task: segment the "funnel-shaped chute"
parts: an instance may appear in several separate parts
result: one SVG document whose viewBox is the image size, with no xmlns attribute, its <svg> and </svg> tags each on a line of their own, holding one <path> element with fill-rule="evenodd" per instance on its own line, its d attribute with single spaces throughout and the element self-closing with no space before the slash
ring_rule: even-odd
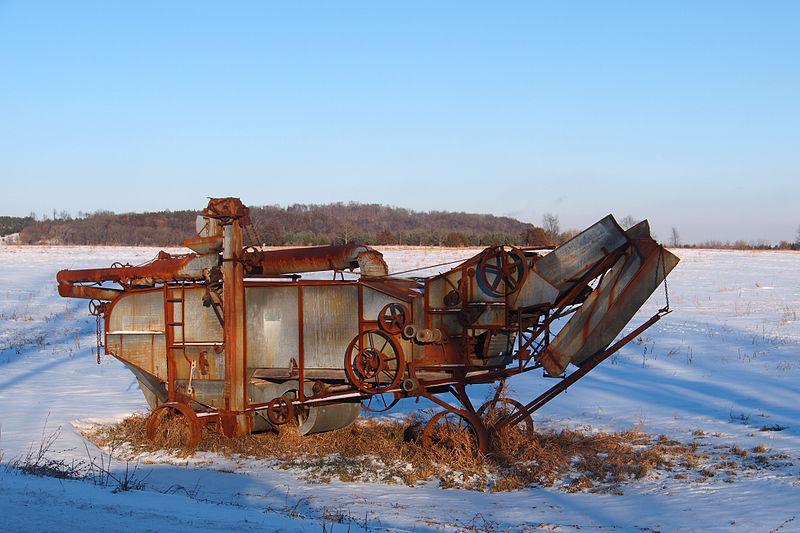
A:
<svg viewBox="0 0 800 533">
<path fill-rule="evenodd" d="M 558 334 L 539 355 L 538 359 L 550 375 L 562 374 L 570 362 L 579 366 L 586 360 L 605 349 L 622 330 L 680 260 L 652 239 L 647 221 L 643 221 L 627 231 L 622 230 L 610 215 L 537 262 L 533 270 L 559 290 L 555 306 L 576 303 L 578 289 L 597 283 L 593 289 Z"/>
</svg>

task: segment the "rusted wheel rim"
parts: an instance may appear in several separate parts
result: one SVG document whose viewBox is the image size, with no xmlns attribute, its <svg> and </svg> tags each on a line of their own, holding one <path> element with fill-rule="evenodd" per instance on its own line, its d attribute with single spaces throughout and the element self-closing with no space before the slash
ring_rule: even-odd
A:
<svg viewBox="0 0 800 533">
<path fill-rule="evenodd" d="M 388 411 L 398 403 L 399 397 L 391 393 L 379 393 L 370 395 L 369 397 L 361 401 L 362 408 L 370 412 L 378 413 Z"/>
<path fill-rule="evenodd" d="M 200 442 L 202 435 L 202 429 L 201 424 L 195 412 L 187 404 L 175 402 L 171 402 L 160 406 L 153 411 L 148 419 L 147 426 L 147 436 L 150 441 L 155 441 L 159 436 L 160 431 L 162 438 L 166 437 L 165 432 L 169 430 L 164 427 L 167 420 L 176 417 L 181 417 L 186 425 L 186 442 L 181 444 L 191 447 L 196 447 Z"/>
<path fill-rule="evenodd" d="M 437 445 L 453 448 L 460 447 L 461 440 L 457 440 L 457 433 L 466 433 L 469 437 L 467 442 L 471 441 L 469 446 L 485 454 L 488 449 L 488 434 L 479 417 L 474 413 L 464 410 L 450 410 L 437 413 L 426 424 L 422 434 L 422 444 L 426 447 Z"/>
<path fill-rule="evenodd" d="M 498 398 L 486 402 L 477 410 L 476 414 L 481 417 L 486 427 L 491 428 L 501 420 L 506 419 L 519 413 L 525 409 L 522 403 L 512 398 Z M 522 418 L 518 424 L 524 433 L 529 435 L 533 433 L 534 429 L 533 419 L 529 414 Z"/>
</svg>

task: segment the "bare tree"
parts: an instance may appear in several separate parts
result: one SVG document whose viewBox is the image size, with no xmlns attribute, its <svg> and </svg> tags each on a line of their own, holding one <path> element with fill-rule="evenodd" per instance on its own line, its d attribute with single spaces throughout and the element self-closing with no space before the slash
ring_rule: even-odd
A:
<svg viewBox="0 0 800 533">
<path fill-rule="evenodd" d="M 341 219 L 339 223 L 339 232 L 340 238 L 344 239 L 344 244 L 348 244 L 353 237 L 354 229 L 353 224 L 350 218 L 346 217 Z"/>
<path fill-rule="evenodd" d="M 542 217 L 542 225 L 549 240 L 555 244 L 559 244 L 560 232 L 560 223 L 558 215 L 550 213 L 545 213 Z"/>
<path fill-rule="evenodd" d="M 680 237 L 677 228 L 673 227 L 671 233 L 670 245 L 674 247 L 679 247 L 680 245 Z"/>
<path fill-rule="evenodd" d="M 623 228 L 627 230 L 637 224 L 638 222 L 640 222 L 630 215 L 627 215 L 620 220 L 620 224 Z"/>
</svg>

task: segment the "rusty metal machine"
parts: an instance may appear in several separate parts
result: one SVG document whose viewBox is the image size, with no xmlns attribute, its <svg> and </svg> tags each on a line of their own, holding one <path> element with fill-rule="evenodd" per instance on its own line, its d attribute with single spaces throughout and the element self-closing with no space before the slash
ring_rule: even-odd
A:
<svg viewBox="0 0 800 533">
<path fill-rule="evenodd" d="M 98 341 L 134 373 L 152 410 L 147 430 L 154 435 L 165 416 L 184 416 L 192 445 L 200 441 L 202 427 L 212 425 L 225 435 L 234 436 L 295 421 L 303 435 L 349 426 L 363 409 L 385 411 L 404 398 L 425 397 L 445 410 L 433 416 L 423 432 L 423 439 L 432 439 L 438 425 L 456 419 L 471 429 L 481 449 L 487 448 L 489 429 L 530 421 L 530 415 L 668 312 L 668 305 L 625 337 L 610 345 L 679 260 L 651 238 L 646 220 L 625 231 L 609 215 L 561 246 L 547 251 L 494 245 L 440 275 L 424 278 L 391 276 L 381 254 L 367 246 L 351 245 L 264 251 L 244 243 L 251 230 L 249 211 L 237 198 L 211 199 L 197 223 L 197 237 L 184 241 L 192 253 L 173 255 L 163 252 L 144 266 L 114 264 L 109 268 L 59 271 L 57 277 L 60 296 L 90 299 L 90 311 L 98 317 Z M 499 395 L 476 410 L 466 392 L 467 385 L 496 382 L 538 368 L 547 376 L 562 378 L 543 394 L 526 405 Z M 487 429 L 483 413 L 498 401 L 509 409 Z M 304 273 L 330 271 L 329 279 L 303 279 Z M 342 271 L 357 269 L 360 276 L 346 279 Z"/>
</svg>

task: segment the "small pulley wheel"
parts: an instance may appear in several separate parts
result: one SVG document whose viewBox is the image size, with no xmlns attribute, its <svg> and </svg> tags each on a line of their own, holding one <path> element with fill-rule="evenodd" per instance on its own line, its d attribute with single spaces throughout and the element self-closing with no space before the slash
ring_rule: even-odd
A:
<svg viewBox="0 0 800 533">
<path fill-rule="evenodd" d="M 104 303 L 97 299 L 93 299 L 89 301 L 88 306 L 90 315 L 95 316 L 99 316 L 103 313 L 104 309 Z"/>
<path fill-rule="evenodd" d="M 495 296 L 505 296 L 516 292 L 522 285 L 528 273 L 528 266 L 524 252 L 514 247 L 502 245 L 495 245 L 483 251 L 477 267 L 479 285 L 488 293 Z"/>
<path fill-rule="evenodd" d="M 274 425 L 283 425 L 293 419 L 294 415 L 294 407 L 291 401 L 281 396 L 274 398 L 268 403 L 267 410 L 267 416 L 270 422 Z"/>
<path fill-rule="evenodd" d="M 455 307 L 461 303 L 461 295 L 457 290 L 453 289 L 444 296 L 443 301 L 446 307 Z"/>
<path fill-rule="evenodd" d="M 408 322 L 409 316 L 408 310 L 404 305 L 395 302 L 385 305 L 381 310 L 379 314 L 378 320 L 380 328 L 387 333 L 394 335 L 401 333 L 404 329 Z"/>
</svg>

